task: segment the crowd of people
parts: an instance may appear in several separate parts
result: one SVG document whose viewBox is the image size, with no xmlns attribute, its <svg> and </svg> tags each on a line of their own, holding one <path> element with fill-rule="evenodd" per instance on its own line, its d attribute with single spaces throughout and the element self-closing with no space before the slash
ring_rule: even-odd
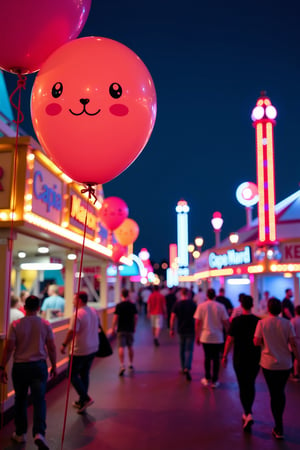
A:
<svg viewBox="0 0 300 450">
<path fill-rule="evenodd" d="M 285 407 L 285 387 L 289 377 L 299 381 L 300 355 L 300 306 L 294 306 L 292 289 L 286 289 L 285 298 L 281 301 L 274 297 L 269 297 L 267 303 L 268 314 L 258 317 L 252 313 L 253 297 L 242 293 L 238 296 L 239 306 L 234 308 L 231 301 L 225 296 L 225 289 L 221 287 L 217 296 L 214 288 L 209 288 L 205 295 L 200 287 L 196 295 L 188 288 L 163 288 L 156 286 L 144 288 L 133 296 L 132 290 L 122 289 L 120 302 L 115 307 L 112 327 L 117 339 L 118 356 L 120 364 L 119 377 L 123 376 L 126 370 L 126 348 L 128 353 L 128 371 L 134 373 L 134 338 L 139 314 L 146 314 L 151 324 L 154 347 L 160 347 L 160 331 L 166 326 L 171 337 L 175 337 L 175 327 L 179 338 L 179 354 L 180 368 L 189 383 L 192 379 L 192 368 L 194 344 L 201 345 L 204 353 L 204 375 L 200 381 L 205 388 L 217 389 L 219 385 L 220 364 L 227 367 L 229 355 L 233 347 L 233 367 L 236 375 L 243 412 L 242 417 L 244 431 L 249 432 L 254 422 L 252 407 L 255 399 L 255 382 L 261 366 L 270 396 L 270 405 L 274 421 L 273 436 L 277 439 L 284 438 L 283 415 Z M 46 413 L 45 394 L 48 375 L 46 361 L 49 356 L 51 364 L 50 376 L 56 376 L 56 351 L 52 329 L 45 319 L 45 312 L 48 306 L 59 315 L 64 311 L 64 300 L 59 295 L 57 286 L 48 286 L 48 296 L 42 304 L 39 298 L 28 293 L 23 301 L 11 295 L 11 321 L 0 367 L 0 382 L 7 383 L 6 364 L 13 355 L 12 379 L 15 392 L 15 431 L 12 437 L 18 443 L 25 442 L 27 429 L 27 395 L 30 388 L 33 401 L 33 435 L 35 444 L 41 449 L 49 449 L 45 438 L 46 424 Z M 73 297 L 74 313 L 70 320 L 69 328 L 59 350 L 63 355 L 67 350 L 70 355 L 69 371 L 71 382 L 79 397 L 72 405 L 81 414 L 94 403 L 89 394 L 89 376 L 91 367 L 99 346 L 98 334 L 101 324 L 97 311 L 89 306 L 87 292 L 79 292 Z"/>
</svg>

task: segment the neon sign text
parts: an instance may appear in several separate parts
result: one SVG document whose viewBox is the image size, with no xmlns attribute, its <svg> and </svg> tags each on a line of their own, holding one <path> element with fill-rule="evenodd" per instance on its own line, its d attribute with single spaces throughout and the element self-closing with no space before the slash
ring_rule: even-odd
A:
<svg viewBox="0 0 300 450">
<path fill-rule="evenodd" d="M 91 229 L 92 230 L 96 230 L 97 226 L 97 219 L 95 215 L 90 212 L 87 212 L 87 208 L 83 205 L 81 204 L 81 200 L 80 198 L 73 195 L 71 198 L 72 199 L 71 206 L 71 210 L 70 214 L 72 218 L 73 218 L 82 224 L 85 224 L 86 213 L 87 215 L 87 227 Z"/>
<path fill-rule="evenodd" d="M 41 200 L 42 202 L 46 204 L 48 213 L 52 207 L 59 211 L 62 209 L 62 195 L 55 191 L 57 189 L 57 185 L 54 184 L 52 188 L 45 183 L 43 183 L 44 180 L 42 172 L 38 170 L 34 173 L 33 187 L 33 191 L 36 198 Z"/>
<path fill-rule="evenodd" d="M 243 250 L 239 251 L 232 249 L 228 250 L 225 254 L 217 254 L 213 252 L 209 254 L 209 267 L 213 269 L 215 268 L 220 269 L 224 267 L 245 264 L 251 264 L 251 246 L 246 246 Z"/>
</svg>

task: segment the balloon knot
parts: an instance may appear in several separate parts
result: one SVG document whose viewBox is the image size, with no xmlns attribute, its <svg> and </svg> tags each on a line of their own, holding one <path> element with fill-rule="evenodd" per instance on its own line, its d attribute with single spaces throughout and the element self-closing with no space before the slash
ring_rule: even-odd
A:
<svg viewBox="0 0 300 450">
<path fill-rule="evenodd" d="M 89 199 L 93 198 L 94 200 L 93 204 L 95 204 L 97 202 L 97 198 L 95 192 L 95 188 L 91 185 L 87 184 L 85 188 L 81 190 L 81 194 L 82 192 L 83 194 L 88 192 L 89 194 Z"/>
</svg>

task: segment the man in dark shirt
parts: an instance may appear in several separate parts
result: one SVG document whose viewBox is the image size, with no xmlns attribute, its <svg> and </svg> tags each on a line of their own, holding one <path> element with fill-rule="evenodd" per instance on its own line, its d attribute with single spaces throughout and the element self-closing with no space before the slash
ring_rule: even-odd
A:
<svg viewBox="0 0 300 450">
<path fill-rule="evenodd" d="M 233 310 L 233 306 L 230 300 L 226 297 L 225 296 L 225 292 L 224 288 L 221 287 L 219 290 L 219 294 L 216 298 L 216 301 L 223 304 L 228 312 L 229 318 Z"/>
<path fill-rule="evenodd" d="M 225 368 L 227 364 L 227 357 L 231 347 L 234 346 L 233 359 L 233 364 L 239 386 L 240 398 L 244 411 L 242 418 L 244 431 L 250 431 L 253 423 L 252 407 L 255 397 L 255 381 L 259 371 L 260 352 L 260 348 L 254 345 L 253 340 L 255 331 L 259 318 L 251 313 L 253 302 L 252 296 L 244 295 L 241 299 L 242 314 L 234 318 L 231 323 L 225 345 L 224 353 L 222 359 L 222 364 Z"/>
<path fill-rule="evenodd" d="M 282 317 L 287 318 L 285 319 L 291 320 L 295 315 L 295 310 L 294 305 L 291 299 L 293 298 L 293 293 L 291 289 L 289 288 L 288 287 L 285 291 L 285 297 L 282 301 Z"/>
<path fill-rule="evenodd" d="M 134 332 L 135 332 L 138 314 L 137 310 L 136 305 L 132 303 L 129 299 L 129 291 L 126 289 L 122 289 L 121 296 L 121 303 L 117 304 L 114 314 L 113 323 L 113 330 L 117 332 L 118 346 L 118 352 L 119 356 L 120 364 L 119 376 L 123 376 L 125 372 L 124 359 L 124 348 L 127 347 L 128 349 L 129 363 L 129 371 L 133 372 L 134 368 L 133 367 L 134 350 L 133 352 Z"/>
<path fill-rule="evenodd" d="M 194 314 L 197 306 L 193 300 L 189 299 L 189 294 L 188 289 L 182 288 L 180 292 L 180 300 L 176 302 L 171 313 L 170 324 L 170 335 L 174 337 L 174 329 L 175 319 L 177 316 L 177 327 L 180 340 L 180 358 L 182 370 L 189 382 L 192 379 L 190 373 L 192 361 L 195 336 Z"/>
</svg>

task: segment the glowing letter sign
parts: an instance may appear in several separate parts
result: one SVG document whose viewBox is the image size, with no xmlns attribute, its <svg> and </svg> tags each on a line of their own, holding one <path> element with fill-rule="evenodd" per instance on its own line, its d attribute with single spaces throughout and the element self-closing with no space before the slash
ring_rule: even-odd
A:
<svg viewBox="0 0 300 450">
<path fill-rule="evenodd" d="M 228 250 L 225 254 L 217 254 L 213 252 L 209 254 L 209 267 L 212 269 L 220 269 L 224 267 L 231 266 L 246 264 L 250 264 L 252 259 L 251 256 L 251 246 L 246 246 L 243 250 L 239 251 L 232 249 Z"/>
<path fill-rule="evenodd" d="M 35 197 L 45 203 L 47 212 L 50 212 L 51 207 L 59 211 L 61 210 L 62 206 L 62 198 L 60 194 L 56 192 L 57 186 L 55 183 L 52 188 L 45 183 L 43 183 L 44 179 L 43 175 L 41 171 L 36 171 L 34 175 L 33 186 L 33 192 Z"/>
<path fill-rule="evenodd" d="M 97 227 L 97 219 L 95 215 L 90 212 L 87 212 L 86 206 L 82 205 L 82 199 L 72 194 L 71 198 L 71 207 L 70 216 L 81 224 L 84 225 L 85 221 L 86 213 L 87 213 L 87 222 L 87 227 L 91 230 L 95 231 Z"/>
</svg>

